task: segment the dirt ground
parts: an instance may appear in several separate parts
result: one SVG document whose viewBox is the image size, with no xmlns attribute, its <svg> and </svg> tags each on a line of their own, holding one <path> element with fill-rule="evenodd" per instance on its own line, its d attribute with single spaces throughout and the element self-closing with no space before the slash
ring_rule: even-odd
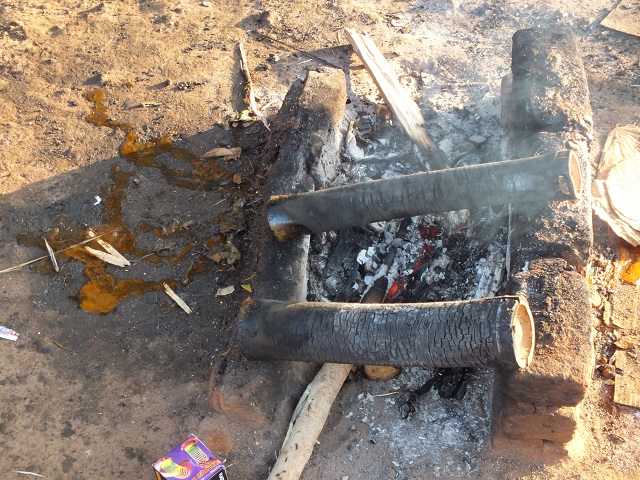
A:
<svg viewBox="0 0 640 480">
<path fill-rule="evenodd" d="M 107 266 L 77 247 L 59 255 L 60 271 L 56 274 L 47 259 L 0 276 L 1 324 L 21 334 L 16 343 L 0 339 L 0 470 L 4 479 L 29 478 L 18 471 L 36 473 L 47 478 L 153 478 L 151 463 L 199 428 L 210 410 L 208 387 L 212 366 L 229 347 L 239 304 L 248 297 L 255 266 L 250 224 L 261 207 L 262 174 L 259 153 L 267 132 L 259 123 L 223 129 L 230 113 L 245 109 L 236 43 L 244 42 L 260 105 L 268 116 L 276 113 L 291 82 L 323 63 L 294 51 L 307 51 L 348 70 L 349 96 L 354 105 L 382 103 L 365 71 L 345 49 L 344 27 L 368 33 L 393 64 L 401 80 L 421 106 L 433 133 L 463 108 L 496 153 L 500 142 L 500 80 L 510 69 L 511 36 L 517 29 L 557 22 L 569 25 L 577 37 L 590 87 L 596 134 L 595 151 L 614 125 L 639 122 L 640 45 L 637 38 L 600 27 L 599 22 L 618 3 L 612 0 L 503 2 L 483 1 L 324 0 L 178 1 L 3 1 L 0 5 L 0 270 L 45 255 L 44 237 L 56 251 L 83 240 L 86 227 L 93 228 L 131 260 L 129 267 Z M 597 372 L 584 407 L 584 455 L 545 466 L 482 451 L 472 459 L 455 450 L 455 441 L 436 452 L 445 460 L 436 466 L 418 460 L 402 448 L 402 436 L 417 438 L 429 431 L 428 423 L 446 430 L 446 416 L 416 415 L 403 432 L 376 440 L 366 428 L 374 415 L 400 419 L 394 406 L 372 395 L 390 390 L 388 385 L 350 382 L 336 404 L 305 478 L 364 478 L 380 471 L 380 478 L 478 477 L 483 478 L 640 478 L 640 412 L 611 403 L 611 389 Z M 597 236 L 602 268 L 618 257 L 616 242 L 601 225 Z M 243 146 L 241 158 L 220 161 L 201 157 L 213 147 Z M 163 292 L 167 282 L 194 311 L 188 316 Z M 597 355 L 608 349 L 610 331 L 598 324 L 596 310 Z M 221 452 L 234 480 L 233 452 Z M 358 427 L 341 436 L 355 410 Z M 255 28 L 284 43 L 274 43 L 251 33 Z M 471 423 L 469 432 L 487 427 Z"/>
</svg>

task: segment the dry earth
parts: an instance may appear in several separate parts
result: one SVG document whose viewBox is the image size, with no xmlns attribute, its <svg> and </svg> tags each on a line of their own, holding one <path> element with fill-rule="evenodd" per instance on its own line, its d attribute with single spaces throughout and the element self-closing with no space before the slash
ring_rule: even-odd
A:
<svg viewBox="0 0 640 480">
<path fill-rule="evenodd" d="M 638 38 L 602 28 L 599 23 L 617 3 L 611 0 L 506 2 L 425 0 L 407 1 L 276 0 L 228 1 L 4 1 L 0 5 L 0 269 L 44 255 L 43 237 L 58 249 L 80 239 L 86 225 L 108 233 L 108 238 L 133 261 L 129 268 L 106 267 L 76 249 L 60 256 L 61 270 L 56 275 L 45 261 L 0 276 L 0 323 L 21 333 L 18 342 L 0 341 L 0 470 L 4 479 L 26 478 L 15 471 L 29 471 L 51 478 L 152 477 L 150 464 L 192 432 L 206 437 L 210 368 L 226 350 L 232 337 L 235 315 L 255 269 L 248 225 L 260 209 L 262 178 L 258 153 L 266 131 L 258 124 L 226 130 L 220 126 L 232 111 L 244 109 L 236 44 L 244 42 L 261 106 L 268 115 L 276 112 L 291 82 L 323 63 L 250 33 L 257 28 L 299 50 L 309 51 L 335 65 L 349 68 L 350 119 L 381 101 L 366 72 L 344 47 L 343 28 L 352 27 L 371 35 L 423 109 L 431 132 L 450 132 L 460 111 L 466 112 L 469 128 L 488 139 L 485 155 L 497 154 L 500 137 L 500 79 L 510 68 L 511 35 L 518 29 L 555 22 L 569 25 L 577 36 L 591 91 L 597 144 L 615 124 L 638 123 L 640 70 Z M 640 412 L 611 403 L 611 389 L 596 371 L 584 410 L 584 455 L 574 460 L 540 465 L 483 450 L 474 456 L 456 449 L 457 436 L 487 430 L 480 416 L 462 432 L 446 432 L 448 406 L 435 397 L 424 401 L 422 413 L 405 422 L 383 397 L 371 397 L 392 387 L 360 380 L 348 383 L 338 400 L 305 478 L 428 478 L 432 477 L 640 479 L 638 447 Z M 605 270 L 618 255 L 616 240 L 601 226 L 597 227 L 599 269 Z M 243 145 L 244 156 L 221 164 L 198 157 L 213 147 Z M 594 308 L 594 324 L 598 330 L 596 353 L 610 353 L 611 331 L 600 324 L 601 311 Z M 161 290 L 165 280 L 195 311 L 187 317 Z M 395 430 L 375 439 L 374 419 L 382 417 Z M 230 477 L 235 479 L 232 445 L 214 445 L 228 460 Z M 441 448 L 424 451 L 417 440 L 434 435 Z M 215 296 L 219 288 L 235 286 L 231 295 Z M 430 413 L 430 403 L 439 405 L 441 416 Z M 606 278 L 599 289 L 606 296 Z"/>
</svg>

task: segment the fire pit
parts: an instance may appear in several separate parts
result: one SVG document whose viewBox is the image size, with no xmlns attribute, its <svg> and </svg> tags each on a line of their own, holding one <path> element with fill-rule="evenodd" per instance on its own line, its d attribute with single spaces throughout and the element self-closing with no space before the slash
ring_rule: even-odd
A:
<svg viewBox="0 0 640 480">
<path fill-rule="evenodd" d="M 271 228 L 275 234 L 264 244 L 254 298 L 241 315 L 238 333 L 239 346 L 248 358 L 426 367 L 455 367 L 457 399 L 470 394 L 474 410 L 493 411 L 501 412 L 494 420 L 496 446 L 502 441 L 553 442 L 560 455 L 575 431 L 576 406 L 588 382 L 585 365 L 591 356 L 588 292 L 584 278 L 575 271 L 585 267 L 591 240 L 588 144 L 590 120 L 586 84 L 574 41 L 569 33 L 561 29 L 552 32 L 527 29 L 514 35 L 513 78 L 505 82 L 503 119 L 508 132 L 505 156 L 515 160 L 424 172 L 425 164 L 398 152 L 388 155 L 395 160 L 380 162 L 374 182 L 361 162 L 348 165 L 337 180 L 335 133 L 341 122 L 341 72 L 310 73 L 301 97 L 314 98 L 313 88 L 336 90 L 326 104 L 300 102 L 298 122 L 288 134 L 272 172 L 271 197 L 263 229 Z M 300 364 L 256 362 L 261 374 L 282 378 L 282 371 L 299 380 L 306 368 Z M 462 387 L 469 367 L 499 366 L 517 370 L 501 376 L 494 371 L 475 374 L 487 383 Z M 536 367 L 533 344 L 560 346 L 556 355 L 545 354 L 545 365 Z M 561 347 L 568 341 L 580 346 L 574 357 L 568 359 Z M 233 388 L 233 380 L 226 380 L 216 387 L 218 397 Z M 523 404 L 543 405 L 545 413 L 526 414 Z M 555 418 L 557 428 L 531 430 L 532 423 L 554 424 L 545 417 Z M 567 320 L 573 325 L 567 341 L 557 334 Z M 348 131 L 346 153 L 359 132 L 353 124 Z M 425 393 L 436 383 L 436 376 L 412 392 Z M 379 305 L 356 305 L 374 292 Z M 435 370 L 440 391 L 446 372 Z M 502 382 L 503 392 L 499 398 L 489 393 Z M 308 194 L 310 178 L 320 190 Z M 352 186 L 354 173 L 365 181 Z M 556 56 L 571 60 L 548 62 Z M 252 409 L 261 400 L 252 396 Z M 571 153 L 558 153 L 568 146 L 572 147 Z M 230 360 L 241 368 L 244 360 Z M 300 85 L 291 89 L 300 96 Z"/>
</svg>

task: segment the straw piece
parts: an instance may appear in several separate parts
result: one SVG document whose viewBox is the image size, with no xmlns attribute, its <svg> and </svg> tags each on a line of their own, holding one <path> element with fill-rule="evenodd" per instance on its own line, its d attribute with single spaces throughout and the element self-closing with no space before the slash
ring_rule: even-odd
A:
<svg viewBox="0 0 640 480">
<path fill-rule="evenodd" d="M 167 295 L 173 299 L 187 314 L 191 314 L 193 312 L 192 311 L 188 305 L 165 283 L 163 283 L 164 288 Z"/>
<path fill-rule="evenodd" d="M 48 243 L 46 239 L 44 239 L 46 248 L 48 252 L 52 262 L 54 268 L 56 272 L 59 272 L 59 267 L 54 253 L 52 249 Z"/>
</svg>

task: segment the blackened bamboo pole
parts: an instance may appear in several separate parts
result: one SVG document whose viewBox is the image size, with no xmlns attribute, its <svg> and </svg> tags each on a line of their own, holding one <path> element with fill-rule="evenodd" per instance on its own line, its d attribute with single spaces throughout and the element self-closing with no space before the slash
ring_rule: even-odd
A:
<svg viewBox="0 0 640 480">
<path fill-rule="evenodd" d="M 516 296 L 508 296 L 452 302 L 412 304 L 289 303 L 270 300 L 255 300 L 245 306 L 238 329 L 238 339 L 240 347 L 246 356 L 253 359 L 283 359 L 296 361 L 427 367 L 472 367 L 489 366 L 513 369 L 526 366 L 531 362 L 535 337 L 532 317 L 526 301 Z"/>
<path fill-rule="evenodd" d="M 574 155 L 567 152 L 556 154 L 420 173 L 298 194 L 271 196 L 267 208 L 267 215 L 270 226 L 278 239 L 285 241 L 300 235 L 363 225 L 374 222 L 427 214 L 504 204 L 575 199 L 580 191 L 580 167 Z"/>
</svg>

